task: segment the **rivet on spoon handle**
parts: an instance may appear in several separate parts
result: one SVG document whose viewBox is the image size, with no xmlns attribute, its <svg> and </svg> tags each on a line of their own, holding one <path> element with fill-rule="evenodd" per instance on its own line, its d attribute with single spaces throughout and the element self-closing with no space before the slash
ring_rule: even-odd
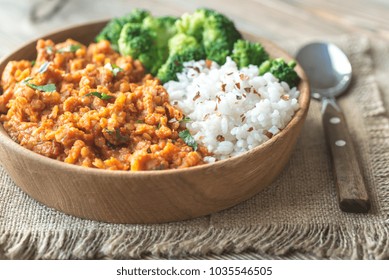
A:
<svg viewBox="0 0 389 280">
<path fill-rule="evenodd" d="M 370 207 L 370 202 L 356 155 L 353 143 L 353 140 L 349 132 L 343 113 L 332 105 L 332 102 L 329 103 L 324 100 L 322 114 L 323 112 L 323 122 L 327 143 L 330 148 L 332 159 L 332 164 L 336 181 L 340 207 L 343 212 L 364 213 L 369 211 Z"/>
</svg>

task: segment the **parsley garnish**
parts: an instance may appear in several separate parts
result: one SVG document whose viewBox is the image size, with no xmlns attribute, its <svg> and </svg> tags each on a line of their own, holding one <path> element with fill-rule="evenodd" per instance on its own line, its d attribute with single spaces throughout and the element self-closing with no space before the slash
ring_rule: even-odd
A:
<svg viewBox="0 0 389 280">
<path fill-rule="evenodd" d="M 45 85 L 38 85 L 31 83 L 28 82 L 33 79 L 32 77 L 28 77 L 21 81 L 21 84 L 23 84 L 33 89 L 39 90 L 45 92 L 52 92 L 56 91 L 56 85 L 53 83 L 52 83 Z M 40 73 L 44 73 L 47 69 L 50 63 L 51 62 L 45 62 L 45 63 L 41 65 L 38 71 Z"/>
<path fill-rule="evenodd" d="M 34 60 L 31 61 L 31 66 L 33 67 L 36 63 L 36 61 Z"/>
<path fill-rule="evenodd" d="M 116 138 L 120 143 L 124 143 L 128 141 L 129 140 L 128 136 L 124 136 L 121 134 L 119 129 L 116 129 Z"/>
<path fill-rule="evenodd" d="M 179 136 L 186 144 L 194 149 L 195 152 L 197 149 L 197 144 L 195 140 L 191 134 L 190 133 L 187 129 L 180 132 L 179 131 Z"/>
<path fill-rule="evenodd" d="M 112 66 L 112 71 L 114 76 L 116 76 L 119 72 L 123 71 L 123 69 L 114 64 Z"/>
<path fill-rule="evenodd" d="M 42 74 L 43 73 L 47 71 L 48 67 L 49 66 L 51 62 L 46 61 L 46 62 L 41 65 L 38 71 L 38 72 Z"/>
<path fill-rule="evenodd" d="M 117 128 L 114 130 L 109 129 L 105 128 L 105 131 L 110 135 L 116 134 L 115 135 L 116 140 L 120 143 L 124 143 L 128 141 L 129 140 L 128 136 L 123 136 L 121 133 L 119 128 Z"/>
<path fill-rule="evenodd" d="M 27 84 L 28 81 L 32 80 L 32 77 L 28 77 L 21 81 L 22 84 Z"/>
<path fill-rule="evenodd" d="M 142 120 L 135 120 L 137 121 L 135 122 L 140 124 L 145 122 Z"/>
<path fill-rule="evenodd" d="M 54 52 L 53 47 L 51 46 L 47 46 L 46 48 L 46 52 L 49 54 L 53 54 Z"/>
<path fill-rule="evenodd" d="M 181 122 L 189 122 L 192 120 L 190 118 L 185 116 L 182 120 L 179 121 Z"/>
<path fill-rule="evenodd" d="M 33 89 L 39 90 L 45 92 L 52 92 L 56 91 L 56 85 L 52 83 L 51 84 L 43 85 L 42 86 L 29 83 L 26 83 L 27 86 Z"/>
<path fill-rule="evenodd" d="M 113 68 L 112 72 L 114 76 L 118 76 L 116 75 L 121 71 L 123 70 L 120 68 Z"/>
<path fill-rule="evenodd" d="M 105 131 L 109 134 L 112 135 L 115 131 L 116 130 L 107 129 L 106 127 Z"/>
<path fill-rule="evenodd" d="M 106 94 L 106 93 L 95 92 L 91 92 L 85 95 L 86 96 L 90 96 L 92 95 L 97 97 L 103 100 L 108 100 L 114 97 L 114 96 Z"/>
<path fill-rule="evenodd" d="M 118 73 L 122 71 L 124 71 L 124 70 L 115 64 L 107 63 L 104 67 L 112 71 L 113 75 L 116 76 L 117 76 Z"/>
<path fill-rule="evenodd" d="M 106 143 L 109 148 L 113 149 L 117 148 L 115 145 L 108 141 Z"/>
<path fill-rule="evenodd" d="M 75 52 L 82 47 L 79 45 L 70 45 L 65 47 L 64 47 L 57 50 L 58 53 L 71 52 Z"/>
</svg>

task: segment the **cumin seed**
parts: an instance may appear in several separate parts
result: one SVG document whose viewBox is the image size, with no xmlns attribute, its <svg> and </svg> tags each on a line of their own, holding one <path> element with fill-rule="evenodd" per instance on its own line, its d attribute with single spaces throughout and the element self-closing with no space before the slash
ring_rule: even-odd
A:
<svg viewBox="0 0 389 280">
<path fill-rule="evenodd" d="M 200 92 L 198 91 L 193 99 L 193 101 L 197 100 L 200 96 Z"/>
<path fill-rule="evenodd" d="M 283 100 L 288 101 L 290 99 L 289 95 L 282 95 L 281 98 Z"/>
<path fill-rule="evenodd" d="M 222 135 L 218 135 L 216 138 L 216 139 L 218 142 L 222 142 L 226 140 L 225 139 Z"/>
<path fill-rule="evenodd" d="M 270 132 L 266 130 L 265 129 L 264 133 L 269 139 L 273 137 L 273 134 Z"/>
</svg>

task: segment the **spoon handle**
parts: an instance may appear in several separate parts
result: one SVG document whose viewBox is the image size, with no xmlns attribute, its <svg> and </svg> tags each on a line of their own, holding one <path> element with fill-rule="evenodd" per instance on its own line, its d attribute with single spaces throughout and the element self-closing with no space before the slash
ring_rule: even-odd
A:
<svg viewBox="0 0 389 280">
<path fill-rule="evenodd" d="M 332 157 L 332 162 L 338 193 L 340 209 L 345 212 L 362 213 L 368 212 L 370 208 L 370 202 L 359 165 L 354 147 L 352 138 L 350 134 L 343 114 L 333 99 L 324 99 L 322 108 L 323 118 L 323 125 L 325 132 L 327 143 L 330 148 Z"/>
</svg>

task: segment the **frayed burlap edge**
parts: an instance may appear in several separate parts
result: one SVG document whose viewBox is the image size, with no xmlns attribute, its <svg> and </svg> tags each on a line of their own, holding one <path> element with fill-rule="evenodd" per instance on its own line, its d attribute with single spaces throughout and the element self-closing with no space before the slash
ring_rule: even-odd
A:
<svg viewBox="0 0 389 280">
<path fill-rule="evenodd" d="M 149 256 L 174 259 L 192 256 L 203 256 L 215 254 L 239 253 L 247 251 L 261 252 L 276 255 L 286 255 L 293 252 L 308 252 L 315 255 L 319 258 L 374 259 L 389 259 L 389 231 L 386 224 L 375 224 L 355 227 L 332 225 L 278 225 L 256 226 L 248 229 L 234 230 L 216 230 L 211 228 L 205 232 L 168 231 L 163 233 L 159 232 L 151 233 L 147 230 L 133 231 L 125 230 L 111 234 L 98 232 L 97 230 L 76 232 L 63 231 L 53 232 L 23 233 L 12 236 L 3 231 L 0 240 L 1 244 L 10 244 L 3 247 L 7 257 L 12 259 L 140 259 Z"/>
</svg>

